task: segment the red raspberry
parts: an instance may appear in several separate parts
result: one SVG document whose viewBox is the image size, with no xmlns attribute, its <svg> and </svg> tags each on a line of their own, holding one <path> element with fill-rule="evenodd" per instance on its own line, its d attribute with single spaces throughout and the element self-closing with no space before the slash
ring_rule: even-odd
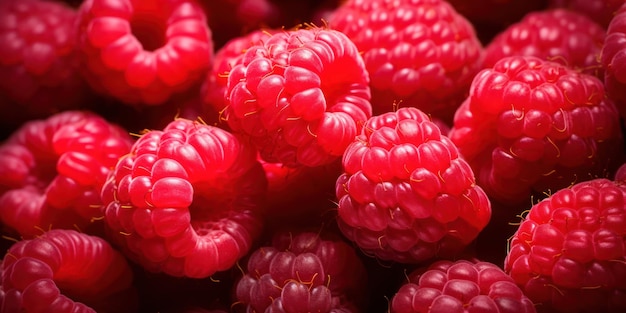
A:
<svg viewBox="0 0 626 313">
<path fill-rule="evenodd" d="M 84 73 L 92 87 L 101 93 L 111 96 L 131 105 L 155 105 L 164 103 L 174 94 L 187 90 L 199 84 L 207 72 L 211 63 L 213 50 L 211 35 L 203 10 L 194 0 L 86 0 L 80 5 L 77 30 L 78 46 L 82 59 Z"/>
<path fill-rule="evenodd" d="M 578 72 L 556 63 L 529 56 L 514 56 L 501 59 L 492 68 L 483 70 L 474 78 L 469 97 L 457 111 L 450 137 L 476 174 L 478 184 L 485 189 L 490 198 L 506 203 L 524 203 L 529 200 L 531 195 L 542 197 L 542 193 L 568 186 L 574 182 L 604 176 L 614 170 L 615 164 L 621 164 L 623 142 L 616 106 L 606 97 L 603 83 L 594 76 Z"/>
<path fill-rule="evenodd" d="M 230 72 L 227 90 L 229 104 L 223 115 L 232 130 L 246 135 L 259 149 L 263 159 L 268 162 L 284 164 L 291 167 L 302 165 L 313 167 L 330 163 L 342 155 L 346 147 L 358 133 L 363 123 L 372 115 L 370 100 L 369 79 L 360 54 L 356 47 L 344 34 L 337 31 L 318 28 L 310 28 L 276 33 L 260 44 L 250 47 Z"/>
<path fill-rule="evenodd" d="M 120 159 L 102 190 L 102 197 L 105 204 L 105 222 L 110 234 L 128 256 L 148 270 L 154 272 L 163 272 L 170 275 L 202 278 L 230 268 L 248 251 L 261 232 L 262 224 L 260 213 L 261 200 L 267 191 L 266 179 L 262 167 L 257 161 L 254 149 L 234 135 L 222 129 L 184 119 L 177 119 L 161 130 L 148 131 L 136 141 L 130 153 Z"/>
<path fill-rule="evenodd" d="M 500 33 L 486 46 L 483 67 L 492 67 L 503 57 L 518 55 L 535 56 L 539 58 L 557 62 L 570 67 L 603 78 L 600 61 L 600 53 L 604 43 L 605 31 L 601 26 L 582 14 L 563 9 L 552 9 L 528 13 L 521 21 L 511 25 Z"/>
<path fill-rule="evenodd" d="M 271 245 L 258 248 L 250 255 L 244 275 L 236 284 L 236 297 L 237 303 L 244 305 L 247 312 L 357 312 L 363 308 L 358 305 L 363 302 L 367 278 L 367 274 L 364 267 L 353 248 L 340 239 L 322 234 L 304 231 L 294 233 L 280 230 L 274 235 Z"/>
<path fill-rule="evenodd" d="M 93 220 L 102 217 L 100 206 L 102 202 L 99 196 L 101 187 L 105 182 L 108 174 L 119 158 L 130 151 L 132 139 L 122 128 L 108 122 L 99 116 L 88 111 L 66 111 L 52 116 L 44 120 L 37 120 L 26 123 L 0 146 L 0 219 L 3 225 L 21 236 L 28 237 L 40 235 L 43 231 L 52 228 L 66 228 L 86 230 Z"/>
<path fill-rule="evenodd" d="M 566 8 L 573 11 L 584 14 L 593 20 L 604 28 L 606 28 L 616 12 L 624 2 L 623 0 L 550 0 L 549 3 L 551 7 Z"/>
<path fill-rule="evenodd" d="M 1 263 L 2 270 L 0 289 L 0 311 L 29 313 L 46 312 L 110 312 L 136 312 L 137 300 L 132 284 L 133 274 L 127 260 L 106 241 L 100 237 L 92 236 L 72 230 L 57 229 L 49 231 L 34 239 L 20 241 L 11 246 Z"/>
<path fill-rule="evenodd" d="M 330 27 L 345 33 L 362 52 L 366 67 L 370 75 L 372 92 L 372 104 L 375 114 L 392 111 L 396 104 L 420 108 L 424 112 L 447 122 L 451 121 L 453 113 L 465 97 L 473 76 L 479 71 L 482 54 L 482 46 L 476 36 L 473 26 L 446 1 L 440 0 L 401 0 L 397 1 L 385 0 L 349 0 L 342 4 L 334 13 L 329 23 Z"/>
<path fill-rule="evenodd" d="M 537 304 L 538 311 L 545 312 L 626 312 L 626 184 L 599 178 L 575 184 L 570 188 L 562 189 L 532 206 L 529 212 L 519 225 L 518 229 L 510 242 L 510 249 L 505 261 L 505 269 L 533 302 Z"/>
<path fill-rule="evenodd" d="M 626 119 L 626 27 L 626 4 L 624 4 L 615 14 L 608 27 L 605 42 L 601 52 L 601 62 L 605 72 L 604 81 L 608 95 L 612 99 L 617 103 L 620 111 L 621 117 Z"/>
<path fill-rule="evenodd" d="M 510 276 L 495 264 L 480 261 L 474 262 L 464 260 L 454 261 L 442 260 L 434 263 L 425 268 L 415 270 L 409 274 L 407 283 L 403 284 L 391 300 L 391 312 L 395 313 L 460 312 L 458 313 L 468 312 L 497 313 L 501 312 L 532 313 L 536 312 L 534 305 L 523 293 Z"/>
<path fill-rule="evenodd" d="M 420 263 L 436 257 L 448 258 L 456 256 L 473 240 L 489 221 L 491 212 L 490 201 L 480 187 L 475 184 L 474 175 L 470 167 L 459 155 L 455 146 L 430 119 L 426 114 L 415 108 L 401 108 L 396 111 L 372 117 L 364 126 L 362 132 L 346 150 L 342 161 L 345 172 L 337 179 L 336 194 L 339 200 L 338 221 L 343 233 L 365 251 L 385 260 L 393 260 L 404 263 Z"/>
</svg>

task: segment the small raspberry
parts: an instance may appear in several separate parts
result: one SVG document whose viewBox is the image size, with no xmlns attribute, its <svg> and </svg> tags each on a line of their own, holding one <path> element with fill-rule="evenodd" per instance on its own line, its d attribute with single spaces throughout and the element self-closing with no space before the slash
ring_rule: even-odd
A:
<svg viewBox="0 0 626 313">
<path fill-rule="evenodd" d="M 210 32 L 203 9 L 193 0 L 85 0 L 79 8 L 77 32 L 78 45 L 85 75 L 92 87 L 99 92 L 136 106 L 162 104 L 173 95 L 198 85 L 206 74 L 211 64 L 213 49 Z"/>
<path fill-rule="evenodd" d="M 549 3 L 550 7 L 565 8 L 580 13 L 584 14 L 604 28 L 606 28 L 616 12 L 624 2 L 623 0 L 550 0 Z"/>
<path fill-rule="evenodd" d="M 338 221 L 342 232 L 362 249 L 382 259 L 408 263 L 418 263 L 437 257 L 449 258 L 458 255 L 478 234 L 490 220 L 491 209 L 489 200 L 481 188 L 475 184 L 474 175 L 470 167 L 459 155 L 455 146 L 430 119 L 426 114 L 415 108 L 401 108 L 394 112 L 389 112 L 373 117 L 365 124 L 361 133 L 347 149 L 343 157 L 344 172 L 336 181 L 336 195 L 339 200 Z"/>
<path fill-rule="evenodd" d="M 615 14 L 608 27 L 606 34 L 605 43 L 601 52 L 601 62 L 605 72 L 604 81 L 608 95 L 612 99 L 617 103 L 621 117 L 626 119 L 626 27 L 626 4 L 624 4 Z"/>
<path fill-rule="evenodd" d="M 284 164 L 291 167 L 302 165 L 313 167 L 330 163 L 342 155 L 346 147 L 358 133 L 363 123 L 372 115 L 368 75 L 358 50 L 344 34 L 337 31 L 318 28 L 310 28 L 276 33 L 260 44 L 250 47 L 230 71 L 227 89 L 228 106 L 223 115 L 232 131 L 244 134 L 257 146 L 264 161 Z"/>
<path fill-rule="evenodd" d="M 239 138 L 223 129 L 184 119 L 177 119 L 169 124 L 162 130 L 149 131 L 136 141 L 130 153 L 120 159 L 102 190 L 102 196 L 105 207 L 105 223 L 110 234 L 128 256 L 148 270 L 154 272 L 163 272 L 170 275 L 202 278 L 230 268 L 248 251 L 261 232 L 262 224 L 260 213 L 263 198 L 267 191 L 267 182 L 262 168 L 256 159 L 256 151 Z"/>
<path fill-rule="evenodd" d="M 25 124 L 0 145 L 0 219 L 4 226 L 24 237 L 38 236 L 42 231 L 52 228 L 78 228 L 83 230 L 90 225 L 92 220 L 103 217 L 99 207 L 102 203 L 99 194 L 111 169 L 120 157 L 129 152 L 133 140 L 123 129 L 106 121 L 98 115 L 85 111 L 66 111 L 42 120 L 34 120 Z"/>
<path fill-rule="evenodd" d="M 569 188 L 562 189 L 532 206 L 510 241 L 510 249 L 505 261 L 505 269 L 531 300 L 537 304 L 538 312 L 626 312 L 626 185 L 603 178 L 599 178 L 575 184 Z"/>
<path fill-rule="evenodd" d="M 490 198 L 506 203 L 523 203 L 529 200 L 531 195 L 542 197 L 542 193 L 568 186 L 573 182 L 598 177 L 603 177 L 621 163 L 623 145 L 616 105 L 606 97 L 603 83 L 594 76 L 578 72 L 556 63 L 529 56 L 504 57 L 491 68 L 483 70 L 474 79 L 469 96 L 456 113 L 450 137 L 476 174 L 478 184 L 485 189 Z"/>
<path fill-rule="evenodd" d="M 402 285 L 391 301 L 391 313 L 422 313 L 433 312 L 461 313 L 465 312 L 498 313 L 502 312 L 531 313 L 536 312 L 534 305 L 523 293 L 510 276 L 495 264 L 480 261 L 474 262 L 463 260 L 453 261 L 444 260 L 435 262 L 427 267 L 415 270 L 408 275 L 408 282 Z"/>
<path fill-rule="evenodd" d="M 55 229 L 49 231 L 34 239 L 19 241 L 10 247 L 1 263 L 2 269 L 0 288 L 0 311 L 29 313 L 44 312 L 94 312 L 136 312 L 137 300 L 133 287 L 133 273 L 126 259 L 105 240 L 96 236 L 92 236 L 72 230 Z"/>
<path fill-rule="evenodd" d="M 372 104 L 375 114 L 392 111 L 395 104 L 416 107 L 426 113 L 450 123 L 454 111 L 465 97 L 473 76 L 479 71 L 483 47 L 476 36 L 473 26 L 446 1 L 440 0 L 376 0 L 372 1 L 360 0 L 350 0 L 343 3 L 333 14 L 329 23 L 330 27 L 346 34 L 362 52 L 366 67 L 370 75 L 372 92 Z"/>
</svg>

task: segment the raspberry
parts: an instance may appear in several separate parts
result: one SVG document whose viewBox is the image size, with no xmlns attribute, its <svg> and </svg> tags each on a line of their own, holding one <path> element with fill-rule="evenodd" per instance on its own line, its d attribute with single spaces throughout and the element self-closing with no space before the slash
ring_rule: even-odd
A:
<svg viewBox="0 0 626 313">
<path fill-rule="evenodd" d="M 40 235 L 42 231 L 52 228 L 77 228 L 86 230 L 93 220 L 103 217 L 99 207 L 102 203 L 99 194 L 108 174 L 119 158 L 130 151 L 132 143 L 131 137 L 121 128 L 88 111 L 66 111 L 42 120 L 34 120 L 25 124 L 0 145 L 0 216 L 3 226 L 23 237 L 30 237 Z"/>
<path fill-rule="evenodd" d="M 623 0 L 550 0 L 549 3 L 551 7 L 564 8 L 580 13 L 584 14 L 604 28 L 606 28 L 616 12 L 624 2 Z"/>
<path fill-rule="evenodd" d="M 274 235 L 271 245 L 258 248 L 250 255 L 244 276 L 236 283 L 236 302 L 245 305 L 247 312 L 359 312 L 359 304 L 363 299 L 367 279 L 365 269 L 353 248 L 339 239 L 321 234 L 305 231 L 296 232 L 280 231 Z"/>
<path fill-rule="evenodd" d="M 293 167 L 300 165 L 313 167 L 331 163 L 342 155 L 346 147 L 358 133 L 363 123 L 372 115 L 368 74 L 356 46 L 341 32 L 319 28 L 309 28 L 276 33 L 260 44 L 250 47 L 229 73 L 227 92 L 229 104 L 224 113 L 224 117 L 233 131 L 246 135 L 260 151 L 262 157 L 265 161 Z"/>
<path fill-rule="evenodd" d="M 210 67 L 213 50 L 210 30 L 207 25 L 205 14 L 199 5 L 193 0 L 85 0 L 79 8 L 77 33 L 78 39 L 77 48 L 81 56 L 85 76 L 93 88 L 103 94 L 119 99 L 123 102 L 134 106 L 163 104 L 174 94 L 187 90 L 200 83 Z"/>
<path fill-rule="evenodd" d="M 450 123 L 455 110 L 465 97 L 473 76 L 479 71 L 483 47 L 476 36 L 473 26 L 447 2 L 442 0 L 402 0 L 398 1 L 382 0 L 367 1 L 363 0 L 349 0 L 344 3 L 334 12 L 329 23 L 330 27 L 345 33 L 362 52 L 366 67 L 370 75 L 372 94 L 372 104 L 375 115 L 393 110 L 395 105 L 416 107 L 428 114 Z"/>
<path fill-rule="evenodd" d="M 478 184 L 483 187 L 491 199 L 507 203 L 525 203 L 532 196 L 542 197 L 543 193 L 569 186 L 573 182 L 600 177 L 612 172 L 623 156 L 622 139 L 616 105 L 606 97 L 603 83 L 594 76 L 578 72 L 556 63 L 529 56 L 504 57 L 491 68 L 481 71 L 474 79 L 469 96 L 456 113 L 450 137 L 476 174 Z"/>
<path fill-rule="evenodd" d="M 511 278 L 500 268 L 494 264 L 487 262 L 462 260 L 454 261 L 443 260 L 435 262 L 427 267 L 415 270 L 408 275 L 408 282 L 402 285 L 391 301 L 391 313 L 446 312 L 505 312 L 532 313 L 536 312 L 534 305 L 524 294 Z"/>
<path fill-rule="evenodd" d="M 561 63 L 569 67 L 603 78 L 602 67 L 599 60 L 601 50 L 604 42 L 605 30 L 583 14 L 563 9 L 553 9 L 528 13 L 521 21 L 511 25 L 499 34 L 486 46 L 483 67 L 493 67 L 497 61 L 506 56 L 520 55 L 535 56 L 539 58 Z"/>
<path fill-rule="evenodd" d="M 163 272 L 170 275 L 202 278 L 230 268 L 249 250 L 253 242 L 261 232 L 262 224 L 260 213 L 263 198 L 267 191 L 267 182 L 262 168 L 256 159 L 256 150 L 238 137 L 222 129 L 184 119 L 177 119 L 161 130 L 148 131 L 136 141 L 130 153 L 120 159 L 102 190 L 102 198 L 105 205 L 105 222 L 110 235 L 123 249 L 127 256 L 151 272 Z"/>
<path fill-rule="evenodd" d="M 362 249 L 384 260 L 392 260 L 404 263 L 420 263 L 437 257 L 448 258 L 457 256 L 489 222 L 491 212 L 490 201 L 480 187 L 475 184 L 474 175 L 470 167 L 459 155 L 455 146 L 420 109 L 407 107 L 372 117 L 364 126 L 362 132 L 346 150 L 342 161 L 344 172 L 336 181 L 336 195 L 339 200 L 338 221 L 342 232 Z"/>
<path fill-rule="evenodd" d="M 49 231 L 34 239 L 19 241 L 10 247 L 1 264 L 2 268 L 0 291 L 0 311 L 33 313 L 39 312 L 134 312 L 137 306 L 135 293 L 132 286 L 133 274 L 125 258 L 106 241 L 100 237 L 92 236 L 72 230 L 55 229 Z"/>
<path fill-rule="evenodd" d="M 569 188 L 562 189 L 532 206 L 510 241 L 510 249 L 505 261 L 505 269 L 531 300 L 537 304 L 537 309 L 542 312 L 626 312 L 626 185 L 603 178 L 598 178 L 578 183 Z"/>
<path fill-rule="evenodd" d="M 624 4 L 615 14 L 608 27 L 606 34 L 605 43 L 601 51 L 601 62 L 605 72 L 604 81 L 608 95 L 612 99 L 617 103 L 620 111 L 621 117 L 626 119 L 626 75 L 624 74 L 626 71 L 626 4 Z"/>
</svg>

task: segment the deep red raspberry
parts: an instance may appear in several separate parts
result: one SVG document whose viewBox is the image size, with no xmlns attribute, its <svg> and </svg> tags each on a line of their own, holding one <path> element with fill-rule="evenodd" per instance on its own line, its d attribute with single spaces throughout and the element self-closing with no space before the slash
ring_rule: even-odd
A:
<svg viewBox="0 0 626 313">
<path fill-rule="evenodd" d="M 529 56 L 504 57 L 491 68 L 483 70 L 475 77 L 468 97 L 456 114 L 450 137 L 476 174 L 478 184 L 483 187 L 492 200 L 496 199 L 505 203 L 527 203 L 532 195 L 542 198 L 542 194 L 568 186 L 575 182 L 598 177 L 603 177 L 615 170 L 616 164 L 621 164 L 623 144 L 616 105 L 606 97 L 603 83 L 594 76 L 578 72 L 556 63 Z"/>
<path fill-rule="evenodd" d="M 29 237 L 39 235 L 45 230 L 53 228 L 66 228 L 86 230 L 93 220 L 102 217 L 100 191 L 111 169 L 120 157 L 130 151 L 132 139 L 123 129 L 90 112 L 84 111 L 66 111 L 42 120 L 36 120 L 26 123 L 0 146 L 0 219 L 6 231 L 16 232 L 20 236 Z"/>
<path fill-rule="evenodd" d="M 1 263 L 2 270 L 0 289 L 0 311 L 32 313 L 45 312 L 109 312 L 135 312 L 137 308 L 136 297 L 133 287 L 133 273 L 126 259 L 105 240 L 96 236 L 92 236 L 72 230 L 55 229 L 49 231 L 34 239 L 20 241 L 11 246 Z"/>
<path fill-rule="evenodd" d="M 511 25 L 501 32 L 486 46 L 483 67 L 492 67 L 503 57 L 519 55 L 535 56 L 542 59 L 553 61 L 601 78 L 604 77 L 600 60 L 600 53 L 604 43 L 605 31 L 601 26 L 582 14 L 564 9 L 553 9 L 532 12 L 528 14 L 520 21 Z"/>
<path fill-rule="evenodd" d="M 529 212 L 521 222 L 517 231 L 510 242 L 510 250 L 505 261 L 505 269 L 536 305 L 539 312 L 626 312 L 626 184 L 600 178 L 575 184 L 570 188 L 562 189 L 532 206 Z"/>
<path fill-rule="evenodd" d="M 453 113 L 465 97 L 473 76 L 479 71 L 482 58 L 482 46 L 476 36 L 473 26 L 446 1 L 440 0 L 402 0 L 398 1 L 384 0 L 349 0 L 342 4 L 334 13 L 329 23 L 330 27 L 345 33 L 356 45 L 363 55 L 366 67 L 370 75 L 372 92 L 372 104 L 375 114 L 392 111 L 397 105 L 416 107 L 429 114 L 450 123 Z"/>
<path fill-rule="evenodd" d="M 244 141 L 223 129 L 184 119 L 177 119 L 161 130 L 148 131 L 136 141 L 130 153 L 120 159 L 102 190 L 102 197 L 105 204 L 105 223 L 112 237 L 129 257 L 150 271 L 195 278 L 207 277 L 217 272 L 230 268 L 248 251 L 261 232 L 262 224 L 260 213 L 263 198 L 267 191 L 267 182 L 262 168 L 256 159 L 256 151 Z"/>
<path fill-rule="evenodd" d="M 390 313 L 422 313 L 433 312 L 462 313 L 466 312 L 497 313 L 505 312 L 532 313 L 536 312 L 534 305 L 523 293 L 510 276 L 495 264 L 480 261 L 474 262 L 465 260 L 453 261 L 444 260 L 435 262 L 427 267 L 415 270 L 408 275 L 408 282 L 402 285 L 392 299 Z"/>
<path fill-rule="evenodd" d="M 264 160 L 273 163 L 281 163 L 291 167 L 303 165 L 312 167 L 330 163 L 342 155 L 346 147 L 358 133 L 364 122 L 372 115 L 370 100 L 369 78 L 360 54 L 356 47 L 344 34 L 337 31 L 319 28 L 310 28 L 276 33 L 260 44 L 250 47 L 229 73 L 227 96 L 229 104 L 224 113 L 224 117 L 233 131 L 244 134 L 257 146 Z"/>
<path fill-rule="evenodd" d="M 271 245 L 260 247 L 250 255 L 244 275 L 236 285 L 236 302 L 245 306 L 247 312 L 284 312 L 288 313 L 303 312 L 359 312 L 360 306 L 364 299 L 364 293 L 367 281 L 367 274 L 364 267 L 353 248 L 340 239 L 322 234 L 304 231 L 294 233 L 281 230 L 274 235 Z"/>
<path fill-rule="evenodd" d="M 587 15 L 590 18 L 603 27 L 606 28 L 613 17 L 615 13 L 624 2 L 623 0 L 550 0 L 549 3 L 551 7 L 566 8 L 573 11 Z"/>
<path fill-rule="evenodd" d="M 206 74 L 211 64 L 213 49 L 210 32 L 203 9 L 193 0 L 85 0 L 80 6 L 77 27 L 77 49 L 80 51 L 84 74 L 93 88 L 102 93 L 133 105 L 155 105 L 164 103 L 174 94 L 184 91 L 200 83 Z"/>
<path fill-rule="evenodd" d="M 624 4 L 615 14 L 608 27 L 604 45 L 601 52 L 601 62 L 605 71 L 604 82 L 609 97 L 617 103 L 622 118 L 626 118 L 626 26 L 626 4 Z"/>
<path fill-rule="evenodd" d="M 338 221 L 343 233 L 365 251 L 385 260 L 393 260 L 405 263 L 421 263 L 436 257 L 449 258 L 458 255 L 489 222 L 491 211 L 490 202 L 483 190 L 475 184 L 474 175 L 470 167 L 459 155 L 455 146 L 430 119 L 426 114 L 415 108 L 401 108 L 396 111 L 372 117 L 364 126 L 362 132 L 346 150 L 342 161 L 345 172 L 336 181 L 336 195 L 339 200 Z"/>
</svg>

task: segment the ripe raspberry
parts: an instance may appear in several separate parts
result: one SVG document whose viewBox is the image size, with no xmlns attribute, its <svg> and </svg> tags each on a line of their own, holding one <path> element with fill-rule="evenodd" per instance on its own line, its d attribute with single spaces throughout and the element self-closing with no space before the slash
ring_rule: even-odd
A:
<svg viewBox="0 0 626 313">
<path fill-rule="evenodd" d="M 623 73 L 626 73 L 626 4 L 624 4 L 616 13 L 609 25 L 606 34 L 605 43 L 601 52 L 601 62 L 605 72 L 604 81 L 608 95 L 612 99 L 617 103 L 622 118 L 626 118 L 626 75 Z"/>
<path fill-rule="evenodd" d="M 553 61 L 601 78 L 603 77 L 602 68 L 599 58 L 604 41 L 605 31 L 602 27 L 582 14 L 563 9 L 553 9 L 528 13 L 521 21 L 511 25 L 499 34 L 486 46 L 483 67 L 493 67 L 502 57 L 518 55 L 535 56 L 542 59 Z"/>
<path fill-rule="evenodd" d="M 0 146 L 0 219 L 6 231 L 17 232 L 18 236 L 29 237 L 40 235 L 44 230 L 52 228 L 66 228 L 86 230 L 93 220 L 103 216 L 99 207 L 102 203 L 99 194 L 108 174 L 119 158 L 130 151 L 132 139 L 122 128 L 108 122 L 99 116 L 88 111 L 66 111 L 54 115 L 44 120 L 36 120 L 26 123 Z"/>
<path fill-rule="evenodd" d="M 106 241 L 100 237 L 92 236 L 72 230 L 55 229 L 49 231 L 34 239 L 20 241 L 11 246 L 1 263 L 2 271 L 0 289 L 0 311 L 32 313 L 39 312 L 135 312 L 137 307 L 136 295 L 132 286 L 133 274 L 127 260 Z"/>
<path fill-rule="evenodd" d="M 263 197 L 267 191 L 267 184 L 262 167 L 256 160 L 256 151 L 236 136 L 222 129 L 184 119 L 177 119 L 161 130 L 148 131 L 136 141 L 130 153 L 120 159 L 102 190 L 102 198 L 105 205 L 105 223 L 112 237 L 123 249 L 127 256 L 151 272 L 163 272 L 170 275 L 203 278 L 231 267 L 248 251 L 261 232 L 262 221 L 259 215 Z"/>
<path fill-rule="evenodd" d="M 250 47 L 230 72 L 227 87 L 229 105 L 224 112 L 224 117 L 233 131 L 244 134 L 256 145 L 265 161 L 273 163 L 281 163 L 291 167 L 302 165 L 313 167 L 331 163 L 342 155 L 346 147 L 358 133 L 363 123 L 372 115 L 368 75 L 358 50 L 345 35 L 337 31 L 318 28 L 310 28 L 276 33 L 260 44 Z"/>
<path fill-rule="evenodd" d="M 398 1 L 384 0 L 367 1 L 363 0 L 349 0 L 342 4 L 334 13 L 329 23 L 330 27 L 345 33 L 362 52 L 366 67 L 370 75 L 372 92 L 372 104 L 375 115 L 394 110 L 394 102 L 404 106 L 416 107 L 424 112 L 447 122 L 451 121 L 453 113 L 465 97 L 473 76 L 479 71 L 482 58 L 482 46 L 477 38 L 472 25 L 447 2 L 442 0 L 402 0 Z"/>
<path fill-rule="evenodd" d="M 495 264 L 480 261 L 474 262 L 465 260 L 453 261 L 444 260 L 435 262 L 426 268 L 422 268 L 415 270 L 409 274 L 407 283 L 403 284 L 391 300 L 391 313 L 464 312 L 491 312 L 496 313 L 503 312 L 532 313 L 536 312 L 534 305 L 523 293 L 510 276 Z"/>
<path fill-rule="evenodd" d="M 531 300 L 537 304 L 538 312 L 626 312 L 626 184 L 602 178 L 577 183 L 570 188 L 562 189 L 532 206 L 528 214 L 521 222 L 517 231 L 510 242 L 510 250 L 505 261 L 505 269 Z"/>
<path fill-rule="evenodd" d="M 622 137 L 616 108 L 613 102 L 606 98 L 603 83 L 596 77 L 573 70 L 556 63 L 529 56 L 514 56 L 501 59 L 492 68 L 483 70 L 474 78 L 469 97 L 457 111 L 450 137 L 476 174 L 478 184 L 485 189 L 490 198 L 506 203 L 525 203 L 532 195 L 541 197 L 542 193 L 568 186 L 573 182 L 604 176 L 614 170 L 622 157 Z"/>
<path fill-rule="evenodd" d="M 419 263 L 436 257 L 449 258 L 458 255 L 488 223 L 491 212 L 490 202 L 481 188 L 475 184 L 474 175 L 470 167 L 459 155 L 455 146 L 425 114 L 416 108 L 400 108 L 399 110 L 372 117 L 364 126 L 362 132 L 346 150 L 342 161 L 345 172 L 337 179 L 336 194 L 339 200 L 338 221 L 343 233 L 365 251 L 385 260 L 392 260 L 404 263 Z"/>
<path fill-rule="evenodd" d="M 623 0 L 550 0 L 549 3 L 551 7 L 564 8 L 580 13 L 584 14 L 604 28 L 608 27 L 608 25 L 616 12 L 624 2 Z"/>
<path fill-rule="evenodd" d="M 333 237 L 319 237 L 327 235 L 304 231 L 294 233 L 281 230 L 274 235 L 271 245 L 258 248 L 250 255 L 244 276 L 236 283 L 236 302 L 245 305 L 247 312 L 359 312 L 360 304 L 364 299 L 364 292 L 367 280 L 365 269 L 353 248 L 341 240 Z"/>
<path fill-rule="evenodd" d="M 213 50 L 210 31 L 203 11 L 194 0 L 86 0 L 80 5 L 77 28 L 78 44 L 85 75 L 92 87 L 99 92 L 113 97 L 131 105 L 156 105 L 164 103 L 174 94 L 187 90 L 200 83 L 210 67 Z"/>
</svg>

